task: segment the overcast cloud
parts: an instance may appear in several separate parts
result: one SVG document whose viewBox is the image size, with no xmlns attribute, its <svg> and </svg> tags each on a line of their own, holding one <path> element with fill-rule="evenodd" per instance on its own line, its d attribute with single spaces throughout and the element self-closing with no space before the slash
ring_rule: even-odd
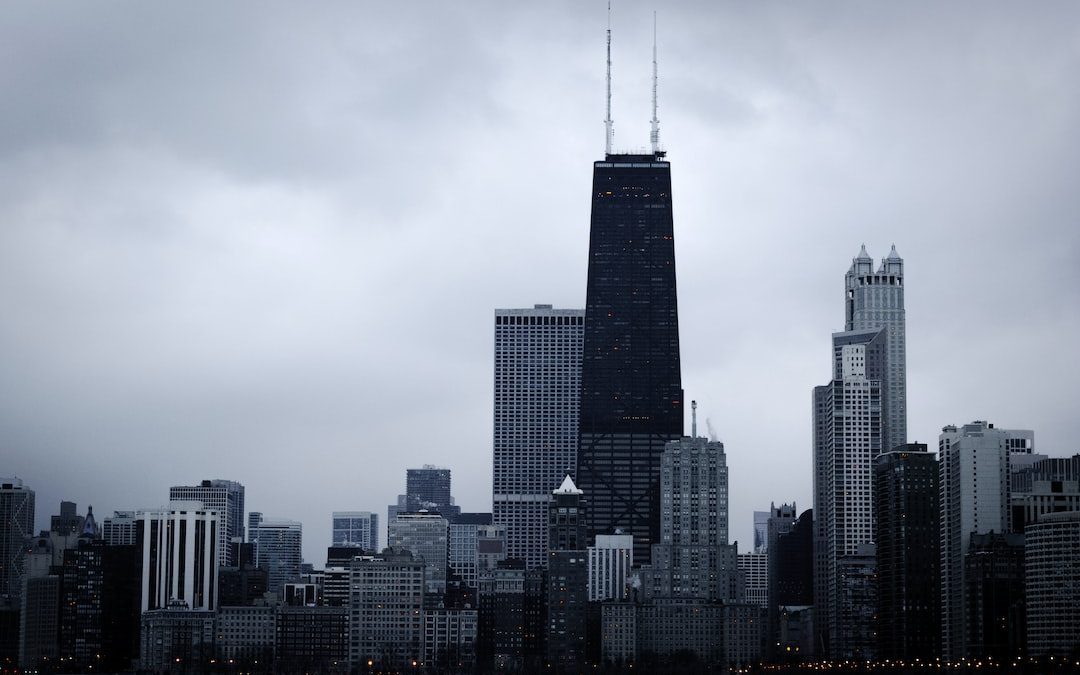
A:
<svg viewBox="0 0 1080 675">
<path fill-rule="evenodd" d="M 0 21 L 0 472 L 18 475 L 37 491 L 39 528 L 66 498 L 98 514 L 162 504 L 169 486 L 220 476 L 245 483 L 248 509 L 303 521 L 306 558 L 323 563 L 331 510 L 378 510 L 404 490 L 404 469 L 430 462 L 452 468 L 457 501 L 467 510 L 490 510 L 493 309 L 545 303 L 584 306 L 592 162 L 603 153 L 604 1 L 552 3 L 6 3 Z M 751 545 L 751 511 L 787 501 L 811 507 L 810 395 L 829 378 L 830 333 L 843 327 L 843 275 L 862 242 L 879 259 L 894 241 L 907 266 L 909 439 L 935 444 L 941 425 L 981 419 L 1036 431 L 1037 450 L 1056 456 L 1080 452 L 1080 225 L 1080 6 L 1075 3 L 701 3 L 659 5 L 661 136 L 672 162 L 684 385 L 726 444 L 731 479 L 731 536 Z M 614 115 L 618 148 L 636 149 L 648 143 L 651 4 L 618 0 L 614 17 Z"/>
</svg>

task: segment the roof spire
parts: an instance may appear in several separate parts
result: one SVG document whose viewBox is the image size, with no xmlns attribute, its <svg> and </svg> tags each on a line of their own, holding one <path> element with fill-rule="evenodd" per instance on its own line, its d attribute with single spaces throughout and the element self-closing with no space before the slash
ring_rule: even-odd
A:
<svg viewBox="0 0 1080 675">
<path fill-rule="evenodd" d="M 652 79 L 652 113 L 650 138 L 651 142 L 652 153 L 656 155 L 659 149 L 659 121 L 657 115 L 658 70 L 657 62 L 656 23 L 656 13 L 654 10 L 653 60 L 652 63 L 653 68 Z"/>
<path fill-rule="evenodd" d="M 605 154 L 609 156 L 612 152 L 613 134 L 613 121 L 611 117 L 611 8 L 611 0 L 608 0 L 608 25 L 607 29 L 606 92 L 606 110 L 605 127 L 606 131 Z"/>
</svg>

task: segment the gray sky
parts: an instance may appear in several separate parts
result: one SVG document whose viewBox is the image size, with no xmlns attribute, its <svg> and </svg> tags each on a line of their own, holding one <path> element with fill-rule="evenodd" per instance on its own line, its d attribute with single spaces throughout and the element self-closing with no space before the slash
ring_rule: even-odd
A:
<svg viewBox="0 0 1080 675">
<path fill-rule="evenodd" d="M 404 489 L 404 469 L 431 462 L 452 468 L 457 501 L 467 510 L 490 510 L 493 308 L 546 304 L 584 306 L 591 163 L 602 155 L 605 2 L 520 3 L 7 3 L 0 28 L 0 474 L 17 474 L 37 491 L 39 527 L 65 498 L 97 513 L 162 504 L 169 486 L 220 476 L 245 483 L 249 509 L 304 522 L 306 558 L 323 563 L 331 510 L 378 510 Z M 829 333 L 843 327 L 843 275 L 862 242 L 879 259 L 894 241 L 907 264 L 909 439 L 934 443 L 942 425 L 979 419 L 1035 430 L 1037 450 L 1057 456 L 1080 451 L 1080 226 L 1080 6 L 1075 3 L 666 3 L 659 8 L 661 135 L 672 162 L 684 385 L 726 442 L 731 479 L 732 537 L 750 547 L 752 511 L 784 500 L 811 507 L 810 396 L 829 376 Z M 651 5 L 618 0 L 614 18 L 614 116 L 618 149 L 641 149 L 648 141 Z"/>
</svg>

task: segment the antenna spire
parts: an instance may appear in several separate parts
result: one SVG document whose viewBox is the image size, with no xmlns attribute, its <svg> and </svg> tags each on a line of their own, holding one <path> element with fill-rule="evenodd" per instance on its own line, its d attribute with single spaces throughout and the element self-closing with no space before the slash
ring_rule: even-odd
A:
<svg viewBox="0 0 1080 675">
<path fill-rule="evenodd" d="M 612 152 L 613 134 L 613 121 L 611 117 L 611 67 L 612 63 L 611 58 L 611 0 L 608 0 L 608 24 L 606 38 L 607 36 L 606 87 L 606 116 L 605 121 L 606 137 L 605 154 L 609 156 Z"/>
<path fill-rule="evenodd" d="M 696 439 L 697 435 L 697 409 L 698 405 L 696 400 L 692 400 L 692 426 L 691 437 Z"/>
<path fill-rule="evenodd" d="M 652 113 L 650 137 L 652 152 L 655 156 L 659 150 L 659 121 L 657 115 L 658 72 L 657 58 L 656 27 L 656 13 L 654 10 L 654 28 L 653 53 L 652 94 Z"/>
</svg>

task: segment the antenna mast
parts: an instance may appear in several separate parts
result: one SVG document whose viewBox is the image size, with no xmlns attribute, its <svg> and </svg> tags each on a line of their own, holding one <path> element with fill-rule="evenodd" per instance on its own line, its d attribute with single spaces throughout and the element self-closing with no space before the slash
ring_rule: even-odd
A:
<svg viewBox="0 0 1080 675">
<path fill-rule="evenodd" d="M 657 63 L 656 24 L 656 13 L 654 10 L 654 32 L 653 53 L 652 103 L 652 113 L 650 138 L 653 156 L 657 154 L 659 149 L 659 121 L 657 115 L 658 68 Z"/>
<path fill-rule="evenodd" d="M 691 437 L 696 439 L 697 435 L 697 401 L 692 399 L 692 428 Z"/>
<path fill-rule="evenodd" d="M 605 120 L 606 136 L 605 154 L 609 156 L 612 152 L 613 134 L 613 122 L 611 116 L 611 7 L 611 0 L 608 1 L 607 53 L 606 90 L 606 116 Z"/>
</svg>

